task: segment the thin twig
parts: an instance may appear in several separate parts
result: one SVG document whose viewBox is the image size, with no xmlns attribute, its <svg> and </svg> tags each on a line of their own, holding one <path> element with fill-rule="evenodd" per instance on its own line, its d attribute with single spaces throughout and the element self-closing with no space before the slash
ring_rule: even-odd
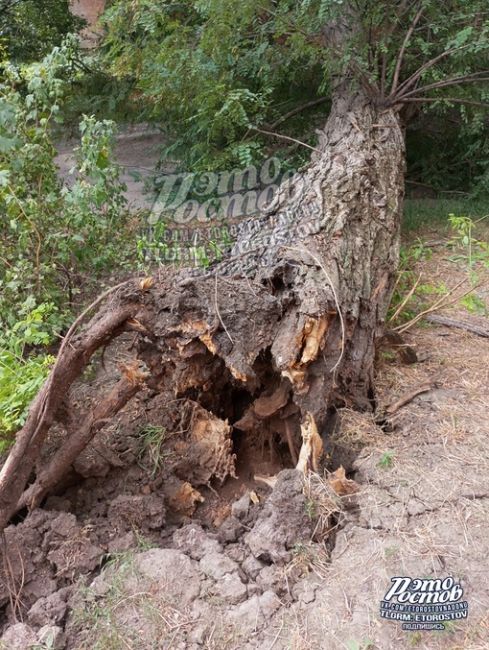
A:
<svg viewBox="0 0 489 650">
<path fill-rule="evenodd" d="M 415 96 L 422 92 L 468 83 L 474 83 L 488 81 L 489 77 L 479 75 L 487 75 L 488 70 L 484 70 L 479 72 L 468 75 L 453 77 L 419 87 L 406 93 L 401 94 L 398 99 L 403 100 L 410 97 Z"/>
<path fill-rule="evenodd" d="M 234 342 L 221 316 L 218 305 L 218 292 L 217 273 L 216 271 L 215 278 L 215 307 L 216 313 L 221 324 L 231 343 L 232 344 L 234 345 Z"/>
<path fill-rule="evenodd" d="M 451 48 L 448 50 L 446 50 L 437 56 L 430 60 L 426 62 L 416 71 L 407 79 L 398 86 L 396 95 L 400 95 L 417 81 L 424 71 L 432 67 L 441 60 L 447 56 L 457 51 L 463 50 L 472 45 L 471 43 L 463 46 Z"/>
<path fill-rule="evenodd" d="M 416 397 L 421 394 L 429 391 L 436 387 L 436 383 L 431 381 L 430 381 L 423 384 L 409 392 L 390 405 L 384 410 L 387 415 L 393 415 L 401 408 L 410 402 Z"/>
<path fill-rule="evenodd" d="M 392 329 L 401 334 L 409 329 L 427 315 L 439 310 L 447 307 L 462 299 L 462 298 L 476 290 L 480 285 L 480 284 L 470 288 L 470 289 L 459 296 L 456 296 L 450 300 L 446 299 L 455 292 L 466 280 L 465 279 L 460 282 L 444 296 L 439 299 L 430 307 L 416 315 L 415 317 L 403 325 L 398 326 Z"/>
<path fill-rule="evenodd" d="M 445 101 L 453 103 L 457 103 L 474 106 L 482 108 L 489 109 L 489 103 L 479 102 L 478 101 L 460 98 L 446 97 L 409 97 L 411 98 L 396 100 L 397 103 L 403 103 L 420 102 L 418 103 Z"/>
<path fill-rule="evenodd" d="M 296 107 L 283 115 L 270 125 L 270 130 L 274 130 L 278 126 L 290 118 L 297 114 L 302 112 L 307 109 L 326 102 L 329 100 L 329 97 L 323 97 L 310 101 L 302 105 Z"/>
<path fill-rule="evenodd" d="M 322 153 L 322 151 L 305 143 L 297 139 L 274 132 L 261 129 L 257 127 L 251 126 L 250 129 L 258 132 L 263 134 L 271 136 L 290 141 L 303 146 L 318 153 Z"/>
<path fill-rule="evenodd" d="M 420 274 L 410 291 L 409 291 L 396 310 L 392 316 L 390 317 L 388 322 L 392 322 L 398 317 L 402 310 L 413 295 L 420 282 L 422 275 Z M 397 286 L 398 281 L 395 285 Z"/>
</svg>

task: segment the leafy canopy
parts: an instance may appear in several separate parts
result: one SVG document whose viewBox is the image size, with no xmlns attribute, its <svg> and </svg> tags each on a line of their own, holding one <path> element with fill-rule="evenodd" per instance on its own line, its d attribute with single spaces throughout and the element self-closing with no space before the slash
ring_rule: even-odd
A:
<svg viewBox="0 0 489 650">
<path fill-rule="evenodd" d="M 83 22 L 71 14 L 69 8 L 70 0 L 0 0 L 0 47 L 3 51 L 3 58 L 8 58 L 17 62 L 31 62 L 40 59 L 51 51 L 53 47 L 60 45 L 65 35 L 78 30 Z"/>
<path fill-rule="evenodd" d="M 105 14 L 106 36 L 103 45 L 104 59 L 115 76 L 133 81 L 133 94 L 147 117 L 162 122 L 176 138 L 167 152 L 194 169 L 224 168 L 231 163 L 248 164 L 262 156 L 267 146 L 281 142 L 255 129 L 298 135 L 307 142 L 314 140 L 314 127 L 325 120 L 335 77 L 347 74 L 370 91 L 373 101 L 386 105 L 409 106 L 412 115 L 424 104 L 438 110 L 472 101 L 483 102 L 488 96 L 486 81 L 489 77 L 489 26 L 487 0 L 342 0 L 226 0 L 192 0 L 182 3 L 165 0 L 114 0 Z"/>
</svg>

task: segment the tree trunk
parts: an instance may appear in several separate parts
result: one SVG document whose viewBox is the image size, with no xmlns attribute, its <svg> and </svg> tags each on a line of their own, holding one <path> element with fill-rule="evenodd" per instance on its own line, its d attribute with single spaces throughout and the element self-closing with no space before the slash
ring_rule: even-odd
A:
<svg viewBox="0 0 489 650">
<path fill-rule="evenodd" d="M 396 111 L 379 109 L 367 94 L 344 83 L 337 88 L 329 118 L 319 140 L 319 151 L 306 173 L 284 187 L 266 215 L 252 221 L 254 229 L 243 228 L 229 258 L 206 273 L 188 277 L 188 272 L 153 292 L 156 310 L 149 309 L 146 327 L 154 333 L 158 343 L 143 341 L 139 352 L 152 370 L 154 387 L 172 387 L 178 395 L 193 395 L 202 405 L 248 435 L 279 434 L 294 458 L 300 441 L 300 425 L 310 413 L 321 431 L 333 410 L 346 406 L 362 410 L 375 408 L 374 375 L 375 340 L 381 336 L 397 269 L 404 186 L 404 136 Z M 167 350 L 163 358 L 155 350 Z"/>
<path fill-rule="evenodd" d="M 243 271 L 254 277 L 255 283 L 268 286 L 270 293 L 281 301 L 281 311 L 271 348 L 274 368 L 290 378 L 303 410 L 313 412 L 316 418 L 324 419 L 329 406 L 348 406 L 365 409 L 374 407 L 373 367 L 376 337 L 381 336 L 398 265 L 401 220 L 403 203 L 405 158 L 404 136 L 397 112 L 376 107 L 375 102 L 362 90 L 353 90 L 346 80 L 336 90 L 331 111 L 324 129 L 319 135 L 319 149 L 306 173 L 283 188 L 274 204 L 251 235 L 243 234 L 232 251 L 231 260 L 218 265 L 212 273 L 241 275 Z M 311 336 L 320 338 L 318 351 L 301 359 L 306 343 L 308 328 L 313 328 Z M 246 339 L 236 343 L 246 348 Z"/>
<path fill-rule="evenodd" d="M 30 412 L 29 418 L 0 474 L 0 524 L 1 528 L 35 490 L 45 495 L 53 486 L 47 480 L 39 482 L 21 496 L 51 425 L 63 406 L 61 397 L 86 364 L 94 350 L 126 327 L 139 332 L 138 354 L 150 373 L 146 383 L 155 390 L 169 390 L 192 399 L 250 439 L 257 437 L 281 438 L 284 448 L 289 447 L 291 459 L 297 458 L 302 424 L 311 422 L 322 430 L 332 410 L 344 406 L 365 410 L 375 406 L 373 369 L 376 338 L 381 335 L 397 268 L 403 192 L 404 137 L 396 111 L 379 109 L 368 95 L 344 82 L 336 89 L 331 113 L 319 138 L 319 150 L 306 173 L 285 185 L 265 215 L 255 220 L 251 234 L 245 223 L 229 258 L 206 272 L 172 274 L 130 292 L 130 298 L 115 310 L 113 302 L 105 307 L 73 348 L 66 346 Z M 50 475 L 59 479 L 72 461 L 72 454 L 59 455 L 62 461 Z M 67 442 L 67 448 L 79 449 L 79 442 Z"/>
</svg>

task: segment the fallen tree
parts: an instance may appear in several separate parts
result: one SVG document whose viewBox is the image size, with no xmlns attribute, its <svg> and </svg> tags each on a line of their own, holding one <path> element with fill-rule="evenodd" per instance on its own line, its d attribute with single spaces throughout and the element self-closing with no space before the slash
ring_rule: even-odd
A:
<svg viewBox="0 0 489 650">
<path fill-rule="evenodd" d="M 419 83 L 420 73 L 400 84 L 400 71 L 408 41 L 423 12 L 416 11 L 395 62 L 391 92 L 387 91 L 385 69 L 377 84 L 351 61 L 334 81 L 331 109 L 308 170 L 285 185 L 265 215 L 255 219 L 256 228 L 242 232 L 228 258 L 206 271 L 193 272 L 164 270 L 163 279 L 128 282 L 97 303 L 98 311 L 88 325 L 75 334 L 79 321 L 65 339 L 50 377 L 40 392 L 0 474 L 0 527 L 4 527 L 19 507 L 35 507 L 60 478 L 90 439 L 144 384 L 157 392 L 171 388 L 177 396 L 188 396 L 249 437 L 258 431 L 279 434 L 303 468 L 309 463 L 298 451 L 311 420 L 321 432 L 333 411 L 344 406 L 362 410 L 375 408 L 374 366 L 375 342 L 382 334 L 397 267 L 404 186 L 404 132 L 400 114 L 403 103 L 415 99 L 411 88 Z M 65 421 L 70 411 L 69 390 L 96 350 L 127 329 L 137 333 L 137 364 L 126 369 L 117 387 L 89 413 L 77 415 L 82 424 L 75 428 Z M 35 463 L 54 421 L 64 424 L 68 437 L 48 466 L 40 471 L 28 488 Z M 358 17 L 352 3 L 343 21 L 323 29 L 322 38 L 331 51 L 343 51 Z"/>
</svg>

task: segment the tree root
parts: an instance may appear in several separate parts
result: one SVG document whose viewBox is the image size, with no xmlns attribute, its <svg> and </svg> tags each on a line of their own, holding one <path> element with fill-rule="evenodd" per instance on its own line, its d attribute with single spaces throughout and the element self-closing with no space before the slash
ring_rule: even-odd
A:
<svg viewBox="0 0 489 650">
<path fill-rule="evenodd" d="M 69 468 L 101 428 L 111 420 L 144 385 L 147 374 L 139 370 L 135 372 L 131 367 L 130 372 L 126 371 L 124 375 L 106 397 L 95 407 L 91 413 L 84 417 L 84 424 L 73 431 L 52 458 L 48 465 L 37 477 L 35 482 L 22 495 L 17 506 L 19 510 L 26 506 L 31 510 L 39 505 L 47 494 L 60 482 Z"/>
<path fill-rule="evenodd" d="M 20 506 L 22 494 L 40 454 L 47 435 L 51 427 L 65 403 L 67 393 L 73 383 L 81 374 L 96 351 L 122 332 L 126 321 L 136 316 L 141 307 L 141 295 L 131 290 L 131 283 L 123 283 L 103 294 L 77 319 L 68 332 L 61 346 L 54 366 L 48 378 L 32 404 L 26 423 L 18 433 L 14 444 L 5 463 L 0 472 L 0 531 L 4 528 Z M 110 293 L 120 292 L 116 299 L 112 299 L 104 310 L 93 318 L 84 332 L 75 336 L 76 330 L 90 310 L 98 306 Z M 94 410 L 92 423 L 96 423 L 105 411 L 112 413 L 109 404 L 102 403 L 100 410 Z M 67 441 L 73 449 L 78 448 L 75 437 L 72 442 Z M 111 394 L 111 404 L 115 405 L 119 403 L 115 396 Z M 82 428 L 80 440 L 87 435 L 86 426 Z M 123 286 L 128 286 L 129 290 L 122 291 Z M 67 454 L 66 459 L 70 458 L 72 454 Z"/>
</svg>

